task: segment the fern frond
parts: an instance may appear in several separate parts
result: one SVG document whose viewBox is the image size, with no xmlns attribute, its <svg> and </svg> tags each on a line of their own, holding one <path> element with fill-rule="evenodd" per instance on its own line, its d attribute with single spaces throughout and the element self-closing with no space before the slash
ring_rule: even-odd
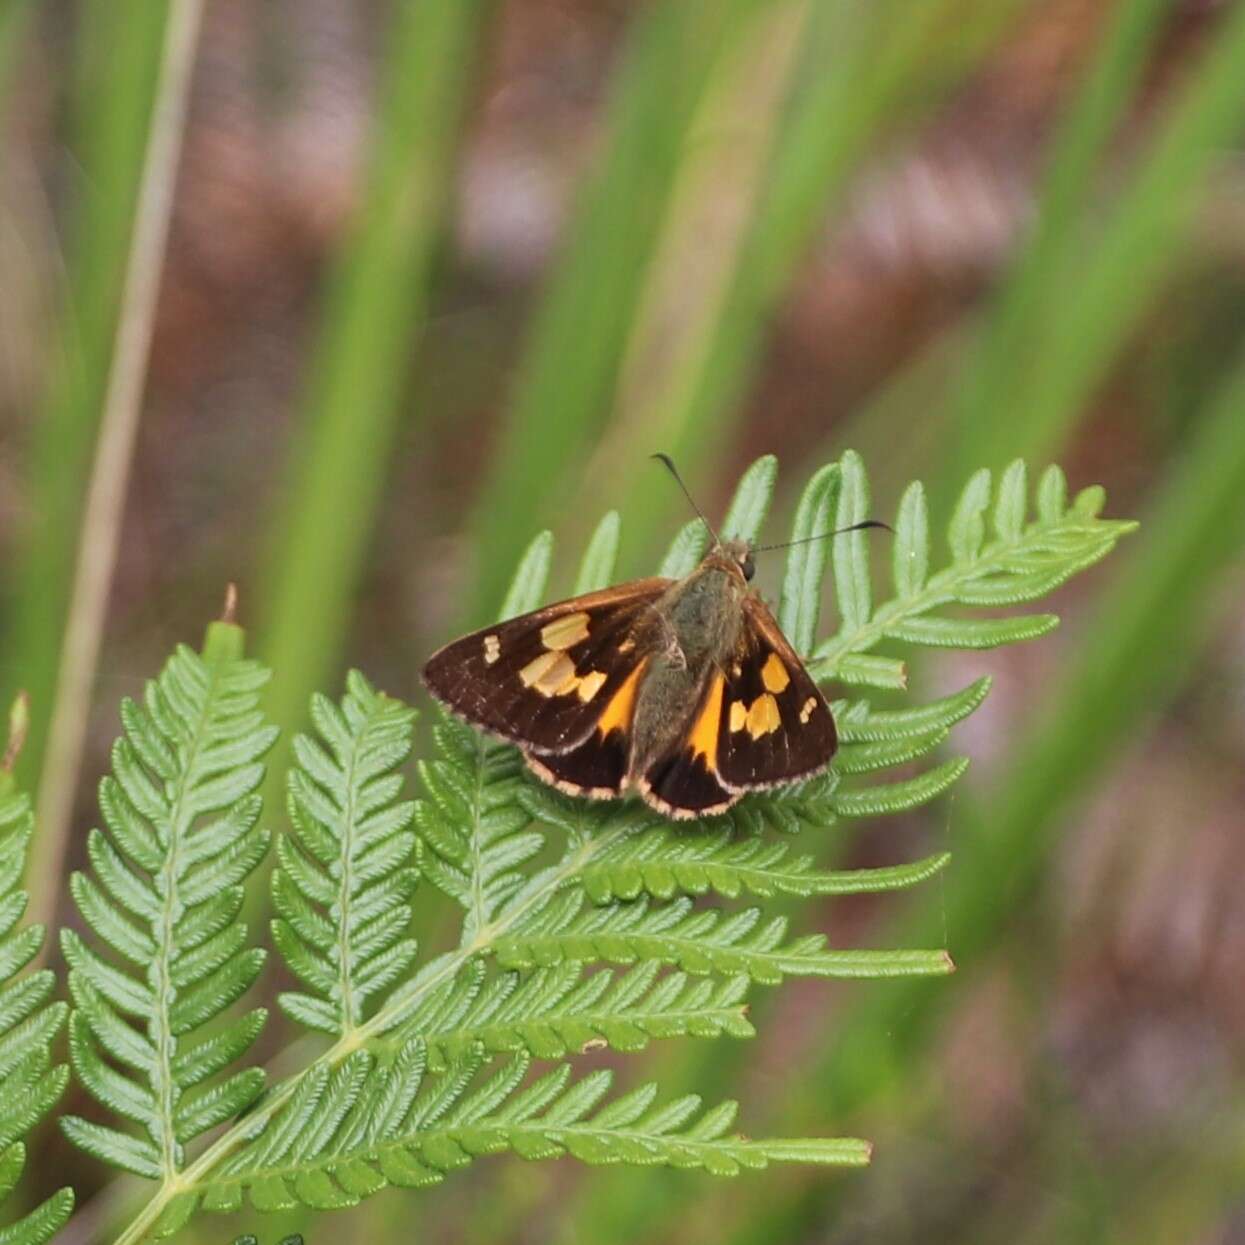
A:
<svg viewBox="0 0 1245 1245">
<path fill-rule="evenodd" d="M 581 875 L 584 888 L 594 902 L 603 904 L 614 899 L 633 899 L 644 893 L 663 899 L 679 894 L 700 895 L 712 891 L 732 899 L 746 892 L 763 898 L 781 894 L 804 897 L 895 890 L 924 881 L 948 863 L 949 856 L 944 853 L 910 865 L 840 871 L 818 871 L 811 855 L 794 856 L 787 844 L 752 835 L 736 835 L 729 830 L 693 835 L 667 828 L 646 835 L 631 848 L 608 847 Z"/>
<path fill-rule="evenodd" d="M 705 1112 L 696 1094 L 657 1105 L 655 1085 L 644 1085 L 602 1106 L 613 1076 L 600 1070 L 575 1081 L 565 1063 L 524 1085 L 530 1062 L 524 1055 L 507 1061 L 482 1078 L 483 1056 L 477 1049 L 450 1064 L 439 1075 L 429 1072 L 422 1042 L 414 1039 L 386 1065 L 362 1050 L 351 1055 L 333 1072 L 321 1070 L 306 1079 L 298 1094 L 249 1151 L 228 1161 L 202 1191 L 205 1202 L 215 1210 L 239 1210 L 247 1197 L 260 1210 L 289 1209 L 303 1204 L 325 1209 L 353 1205 L 389 1185 L 420 1187 L 433 1184 L 480 1156 L 509 1150 L 531 1160 L 570 1154 L 589 1164 L 631 1163 L 660 1164 L 727 1175 L 786 1161 L 858 1166 L 868 1161 L 868 1144 L 850 1138 L 828 1142 L 746 1139 L 730 1132 L 737 1104 L 727 1101 Z"/>
<path fill-rule="evenodd" d="M 399 702 L 376 692 L 361 674 L 351 671 L 340 708 L 321 695 L 312 700 L 312 716 L 319 738 L 300 734 L 293 743 L 295 763 L 288 774 L 288 809 L 293 833 L 278 840 L 279 867 L 273 872 L 274 941 L 290 968 L 310 990 L 283 993 L 278 1000 L 286 1014 L 312 1028 L 340 1037 L 358 1027 L 371 1000 L 407 971 L 416 956 L 416 944 L 407 934 L 411 917 L 410 897 L 415 887 L 413 802 L 397 800 L 403 781 L 396 771 L 410 753 L 414 712 Z"/>
<path fill-rule="evenodd" d="M 841 623 L 838 633 L 815 648 L 810 668 L 815 677 L 892 689 L 905 685 L 902 662 L 864 652 L 885 639 L 936 647 L 985 648 L 1036 638 L 1052 630 L 1059 620 L 1050 613 L 983 619 L 930 615 L 949 606 L 993 607 L 1026 603 L 1045 595 L 1102 558 L 1136 524 L 1100 518 L 1104 497 L 1100 489 L 1086 490 L 1069 504 L 1065 476 L 1057 466 L 1048 467 L 1038 484 L 1032 520 L 1025 464 L 1018 460 L 1005 469 L 995 490 L 989 470 L 978 471 L 965 487 L 947 529 L 951 565 L 931 576 L 932 544 L 925 493 L 919 482 L 910 485 L 899 504 L 892 555 L 893 599 L 875 609 L 868 540 L 859 532 L 845 534 L 835 543 L 834 568 Z M 860 457 L 850 451 L 842 457 L 835 527 L 847 527 L 870 516 L 869 485 Z"/>
<path fill-rule="evenodd" d="M 766 919 L 758 907 L 730 913 L 714 908 L 697 908 L 686 898 L 655 905 L 645 895 L 631 902 L 589 906 L 581 893 L 571 891 L 497 940 L 493 950 L 499 963 L 511 968 L 528 968 L 572 961 L 601 960 L 623 964 L 645 961 L 674 965 L 694 975 L 711 972 L 742 973 L 763 984 L 777 984 L 787 975 L 830 977 L 925 975 L 952 971 L 949 957 L 942 951 L 826 950 L 824 935 L 808 935 L 784 944 L 789 922 L 782 916 Z"/>
<path fill-rule="evenodd" d="M 66 1020 L 67 1005 L 49 999 L 55 987 L 55 974 L 47 969 L 24 973 L 43 945 L 45 932 L 41 925 L 21 926 L 29 898 L 20 887 L 35 821 L 29 797 L 17 790 L 12 770 L 25 735 L 26 700 L 19 695 L 10 715 L 9 741 L 0 770 L 0 1202 L 9 1198 L 25 1167 L 26 1149 L 21 1139 L 45 1117 L 63 1093 L 68 1079 L 68 1066 L 51 1062 L 51 1045 Z M 69 1219 L 75 1201 L 72 1190 L 64 1187 L 21 1220 L 0 1228 L 0 1245 L 44 1245 Z"/>
<path fill-rule="evenodd" d="M 140 1126 L 138 1134 L 70 1115 L 61 1121 L 69 1139 L 104 1161 L 167 1185 L 177 1183 L 189 1141 L 247 1108 L 263 1090 L 263 1072 L 251 1066 L 217 1080 L 217 1075 L 243 1056 L 263 1024 L 262 1010 L 225 1022 L 222 1014 L 252 986 L 264 961 L 263 951 L 249 948 L 241 913 L 244 882 L 267 853 L 268 834 L 259 825 L 262 758 L 277 736 L 258 708 L 259 693 L 268 676 L 260 666 L 242 658 L 242 631 L 227 622 L 211 625 L 202 657 L 183 645 L 146 689 L 142 706 L 127 700 L 121 707 L 125 733 L 113 749 L 113 774 L 101 783 L 100 802 L 108 834 L 95 829 L 87 839 L 92 872 L 72 875 L 71 890 L 94 941 L 65 930 L 62 937 L 75 1007 L 70 1024 L 71 1058 L 79 1081 L 102 1106 Z"/>
<path fill-rule="evenodd" d="M 935 757 L 951 727 L 979 706 L 990 685 L 984 679 L 929 704 L 881 709 L 861 697 L 834 703 L 841 747 L 832 769 L 806 782 L 750 796 L 720 818 L 676 829 L 639 802 L 573 800 L 529 776 L 514 749 L 485 739 L 447 716 L 433 726 L 435 752 L 420 762 L 420 798 L 403 805 L 392 769 L 407 755 L 410 713 L 352 676 L 341 710 L 317 700 L 319 740 L 300 742 L 291 787 L 295 837 L 281 849 L 275 936 L 308 989 L 286 1008 L 338 1039 L 234 1121 L 132 1224 L 124 1243 L 175 1230 L 198 1208 L 225 1210 L 348 1206 L 389 1185 L 429 1185 L 481 1155 L 509 1150 L 531 1159 L 570 1154 L 588 1162 L 664 1163 L 726 1174 L 776 1161 L 865 1163 L 869 1148 L 857 1140 L 748 1141 L 728 1134 L 735 1106 L 727 1102 L 704 1113 L 695 1097 L 656 1106 L 656 1088 L 646 1085 L 602 1106 L 609 1074 L 573 1078 L 569 1063 L 533 1070 L 533 1060 L 562 1061 L 602 1045 L 629 1052 L 666 1037 L 751 1037 L 747 990 L 794 975 L 828 977 L 947 973 L 952 965 L 945 951 L 831 949 L 822 934 L 790 936 L 786 917 L 754 905 L 737 911 L 704 903 L 700 896 L 808 897 L 884 890 L 917 884 L 946 865 L 946 855 L 882 869 L 828 871 L 775 835 L 827 829 L 845 818 L 916 807 L 943 792 L 964 772 L 964 759 Z M 897 689 L 907 677 L 900 657 L 868 651 L 883 640 L 975 644 L 1020 638 L 1049 626 L 1048 618 L 953 619 L 944 607 L 1028 600 L 1101 556 L 1129 526 L 1102 522 L 1097 492 L 1068 504 L 1061 475 L 1048 471 L 1037 492 L 1037 517 L 1028 522 L 1024 470 L 1011 468 L 996 495 L 982 475 L 971 482 L 951 524 L 951 566 L 933 575 L 924 495 L 911 489 L 902 502 L 894 572 L 897 598 L 876 608 L 864 534 L 791 547 L 779 610 L 783 625 L 820 678 Z M 121 954 L 147 955 L 154 911 L 144 875 L 159 868 L 161 840 L 151 827 L 163 754 L 150 746 L 138 765 L 118 763 L 129 803 L 109 794 L 105 806 L 125 854 L 97 835 L 91 857 L 108 894 L 82 901 L 93 927 Z M 103 961 L 82 961 L 74 994 L 93 1039 L 125 1070 L 145 1068 L 150 1044 L 124 1017 L 141 1012 L 143 982 Z M 363 997 L 354 988 L 376 963 L 414 966 L 408 940 L 411 828 L 420 871 L 463 910 L 458 944 Z M 868 479 L 851 454 L 814 475 L 796 510 L 795 538 L 860 520 L 868 509 Z M 776 463 L 765 457 L 745 473 L 722 529 L 755 540 L 774 489 Z M 536 607 L 544 597 L 553 544 L 545 532 L 528 547 L 501 611 L 504 618 Z M 574 583 L 584 591 L 610 579 L 620 536 L 615 514 L 597 528 Z M 211 1076 L 243 1053 L 254 1033 L 236 1028 L 197 1048 L 196 1076 Z M 670 576 L 691 570 L 707 536 L 699 519 L 679 532 L 661 567 Z M 114 1070 L 95 1087 L 136 1119 L 148 1110 L 142 1082 Z M 842 622 L 837 636 L 816 646 L 822 580 L 832 564 Z M 199 925 L 222 930 L 233 918 L 210 910 Z M 886 771 L 928 758 L 923 769 L 890 779 Z M 344 1007 L 346 974 L 359 1006 Z"/>
</svg>

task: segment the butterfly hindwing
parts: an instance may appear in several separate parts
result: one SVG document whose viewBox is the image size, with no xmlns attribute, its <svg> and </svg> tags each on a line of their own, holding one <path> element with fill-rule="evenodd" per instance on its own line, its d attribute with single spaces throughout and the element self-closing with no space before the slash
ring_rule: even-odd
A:
<svg viewBox="0 0 1245 1245">
<path fill-rule="evenodd" d="M 835 752 L 837 737 L 832 714 L 823 696 L 760 597 L 753 596 L 744 601 L 744 623 L 736 656 L 725 672 L 725 687 L 720 709 L 716 769 L 723 785 L 735 791 L 767 787 L 798 780 L 823 770 Z"/>
<path fill-rule="evenodd" d="M 555 751 L 539 751 L 531 747 L 524 750 L 524 756 L 530 768 L 543 780 L 570 794 L 586 796 L 590 798 L 611 798 L 621 794 L 628 772 L 631 752 L 632 726 L 638 689 L 644 674 L 647 659 L 641 658 L 622 680 L 608 690 L 608 699 L 603 698 L 603 707 L 587 737 L 571 748 Z"/>
<path fill-rule="evenodd" d="M 718 768 L 722 712 L 726 691 L 726 677 L 716 669 L 711 674 L 685 730 L 675 745 L 653 760 L 639 781 L 639 788 L 647 803 L 665 815 L 675 819 L 710 816 L 726 811 L 740 796 L 723 783 Z"/>
<path fill-rule="evenodd" d="M 432 694 L 468 721 L 521 746 L 525 752 L 543 758 L 570 754 L 585 745 L 592 748 L 599 721 L 612 723 L 601 739 L 630 730 L 630 712 L 622 716 L 618 693 L 631 678 L 631 697 L 642 656 L 633 635 L 648 609 L 672 581 L 656 577 L 577 597 L 475 632 L 437 651 L 424 667 L 424 679 Z M 607 786 L 607 782 L 582 782 L 566 778 L 568 787 Z M 601 776 L 613 771 L 604 758 L 600 758 Z"/>
</svg>

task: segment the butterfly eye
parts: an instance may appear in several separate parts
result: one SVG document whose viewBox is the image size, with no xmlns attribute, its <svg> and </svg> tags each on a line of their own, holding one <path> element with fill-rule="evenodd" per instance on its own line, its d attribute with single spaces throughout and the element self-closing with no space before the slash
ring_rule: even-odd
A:
<svg viewBox="0 0 1245 1245">
<path fill-rule="evenodd" d="M 746 581 L 751 581 L 754 575 L 755 570 L 755 566 L 752 554 L 749 551 L 743 558 L 740 563 L 740 569 Z"/>
</svg>

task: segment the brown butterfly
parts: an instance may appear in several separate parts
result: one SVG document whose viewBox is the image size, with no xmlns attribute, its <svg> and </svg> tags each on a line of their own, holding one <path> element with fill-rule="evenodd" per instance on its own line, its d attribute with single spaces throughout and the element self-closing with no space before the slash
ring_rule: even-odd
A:
<svg viewBox="0 0 1245 1245">
<path fill-rule="evenodd" d="M 684 819 L 722 814 L 747 792 L 807 778 L 826 768 L 837 747 L 836 727 L 829 706 L 760 596 L 748 586 L 754 571 L 751 547 L 743 540 L 720 541 L 710 528 L 715 543 L 696 569 L 683 579 L 645 578 L 566 600 L 470 634 L 437 651 L 424 666 L 423 679 L 432 694 L 465 720 L 517 745 L 536 776 L 572 795 L 608 800 L 635 789 L 652 808 L 671 818 Z M 673 463 L 658 455 L 676 476 Z"/>
</svg>

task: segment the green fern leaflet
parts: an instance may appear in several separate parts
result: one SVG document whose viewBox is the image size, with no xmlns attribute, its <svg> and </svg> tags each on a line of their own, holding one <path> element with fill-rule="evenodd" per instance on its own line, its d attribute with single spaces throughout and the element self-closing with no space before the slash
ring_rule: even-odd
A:
<svg viewBox="0 0 1245 1245">
<path fill-rule="evenodd" d="M 44 927 L 20 925 L 27 906 L 27 894 L 19 888 L 35 823 L 29 797 L 17 790 L 12 771 L 26 733 L 26 701 L 19 696 L 10 715 L 9 743 L 0 766 L 0 1201 L 13 1193 L 26 1165 L 26 1147 L 21 1139 L 49 1113 L 67 1086 L 68 1067 L 52 1064 L 51 1047 L 64 1022 L 68 1009 L 64 1003 L 49 1001 L 56 984 L 54 974 L 48 969 L 22 974 L 44 945 Z M 68 1220 L 75 1202 L 72 1190 L 64 1187 L 26 1216 L 0 1229 L 0 1245 L 44 1245 Z"/>
</svg>

